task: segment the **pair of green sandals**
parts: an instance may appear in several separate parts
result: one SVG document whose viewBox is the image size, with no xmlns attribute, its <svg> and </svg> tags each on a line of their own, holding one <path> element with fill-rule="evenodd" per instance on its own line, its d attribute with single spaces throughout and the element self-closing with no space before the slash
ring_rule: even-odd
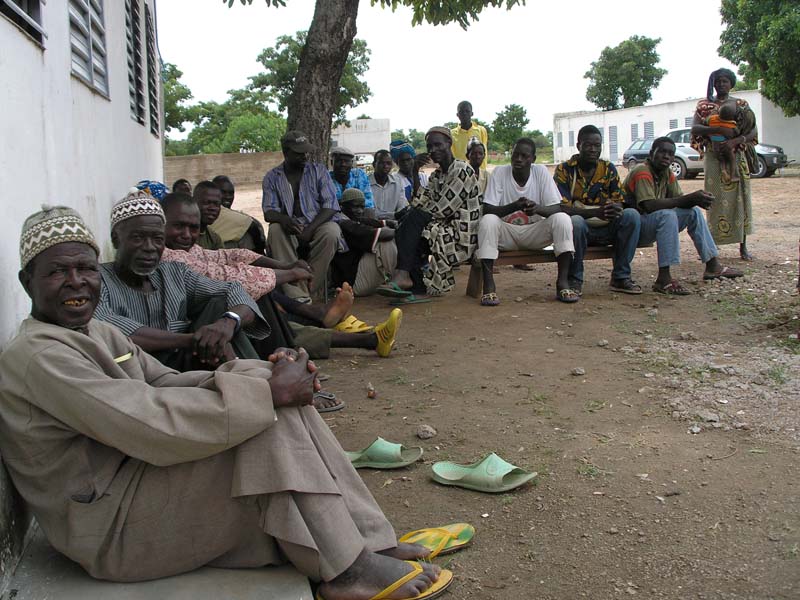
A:
<svg viewBox="0 0 800 600">
<path fill-rule="evenodd" d="M 530 472 L 510 464 L 494 453 L 490 453 L 475 464 L 463 465 L 448 461 L 435 462 L 432 466 L 432 479 L 438 483 L 488 493 L 503 493 L 519 487 L 537 477 L 537 472 Z M 390 442 L 378 437 L 371 445 L 359 452 L 345 452 L 355 468 L 393 469 L 405 467 L 421 459 L 423 452 L 422 448 L 407 448 L 400 444 Z"/>
</svg>

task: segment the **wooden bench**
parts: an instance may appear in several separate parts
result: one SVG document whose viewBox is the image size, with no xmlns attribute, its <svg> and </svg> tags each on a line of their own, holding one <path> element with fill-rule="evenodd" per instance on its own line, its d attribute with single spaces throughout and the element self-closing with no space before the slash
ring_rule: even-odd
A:
<svg viewBox="0 0 800 600">
<path fill-rule="evenodd" d="M 497 266 L 538 263 L 555 262 L 556 259 L 552 248 L 537 250 L 526 250 L 504 251 L 499 253 L 499 257 L 493 262 Z M 477 299 L 481 294 L 483 283 L 482 267 L 479 259 L 473 258 L 471 265 L 466 294 Z M 588 246 L 583 260 L 609 259 L 613 258 L 613 246 Z"/>
</svg>

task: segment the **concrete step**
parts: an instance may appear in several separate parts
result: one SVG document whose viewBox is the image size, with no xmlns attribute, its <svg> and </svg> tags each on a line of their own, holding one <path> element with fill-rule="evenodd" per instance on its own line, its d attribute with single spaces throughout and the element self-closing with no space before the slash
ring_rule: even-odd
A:
<svg viewBox="0 0 800 600">
<path fill-rule="evenodd" d="M 308 580 L 291 566 L 269 567 L 254 569 L 220 569 L 205 567 L 189 573 L 158 580 L 136 583 L 112 583 L 93 579 L 78 565 L 57 552 L 50 545 L 39 530 L 28 547 L 6 591 L 0 599 L 29 600 L 313 600 Z"/>
</svg>

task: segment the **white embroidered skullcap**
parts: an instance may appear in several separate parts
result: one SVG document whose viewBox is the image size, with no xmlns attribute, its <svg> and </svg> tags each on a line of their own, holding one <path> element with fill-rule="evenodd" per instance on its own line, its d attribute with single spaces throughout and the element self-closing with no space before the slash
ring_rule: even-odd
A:
<svg viewBox="0 0 800 600">
<path fill-rule="evenodd" d="M 33 214 L 26 219 L 23 225 L 20 240 L 20 256 L 21 266 L 23 270 L 33 258 L 45 250 L 55 245 L 66 242 L 80 242 L 89 245 L 99 254 L 99 248 L 93 235 L 78 212 L 71 208 L 64 206 L 50 206 L 43 203 L 42 210 Z"/>
<path fill-rule="evenodd" d="M 113 206 L 111 213 L 111 229 L 121 222 L 134 217 L 146 215 L 154 215 L 160 217 L 162 222 L 166 222 L 165 216 L 160 203 L 147 193 L 136 188 L 132 188 L 127 195 Z"/>
</svg>

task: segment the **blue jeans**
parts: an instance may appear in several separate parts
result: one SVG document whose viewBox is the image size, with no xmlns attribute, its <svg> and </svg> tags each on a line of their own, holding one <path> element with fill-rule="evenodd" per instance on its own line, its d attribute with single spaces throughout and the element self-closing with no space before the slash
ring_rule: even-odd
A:
<svg viewBox="0 0 800 600">
<path fill-rule="evenodd" d="M 706 221 L 699 206 L 688 209 L 684 208 L 666 209 L 641 214 L 641 228 L 639 242 L 640 247 L 656 242 L 659 268 L 680 264 L 680 251 L 679 232 L 686 229 L 693 242 L 701 261 L 705 263 L 718 256 L 718 251 Z"/>
<path fill-rule="evenodd" d="M 574 252 L 573 260 L 569 275 L 570 280 L 582 282 L 584 269 L 583 262 L 587 246 L 594 245 L 614 245 L 612 279 L 619 280 L 631 279 L 631 263 L 635 255 L 640 235 L 641 220 L 638 211 L 627 207 L 619 217 L 604 227 L 590 227 L 584 217 L 578 216 L 572 216 Z"/>
</svg>

